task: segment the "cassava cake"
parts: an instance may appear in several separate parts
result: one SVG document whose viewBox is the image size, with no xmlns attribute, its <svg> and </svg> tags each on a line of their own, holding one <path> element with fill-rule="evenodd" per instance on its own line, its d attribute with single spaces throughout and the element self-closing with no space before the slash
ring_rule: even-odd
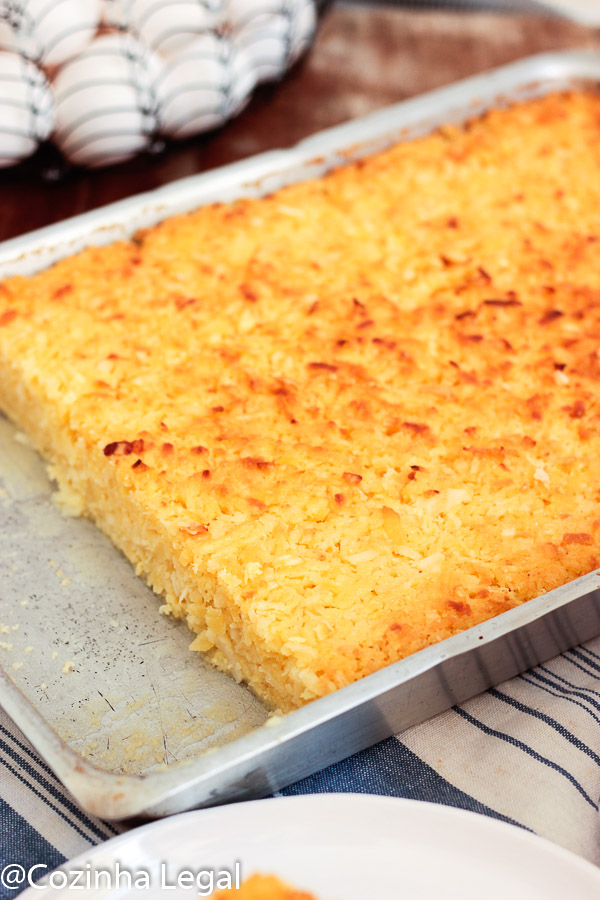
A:
<svg viewBox="0 0 600 900">
<path fill-rule="evenodd" d="M 219 892 L 214 896 L 214 900 L 317 900 L 313 895 L 296 889 L 284 883 L 275 876 L 255 874 L 242 884 L 240 888 Z"/>
<path fill-rule="evenodd" d="M 290 710 L 598 567 L 600 551 L 600 97 L 584 91 L 556 94 L 491 112 L 460 127 L 450 127 L 266 197 L 209 206 L 103 248 L 92 247 L 32 277 L 15 277 L 0 283 L 0 407 L 26 432 L 49 462 L 63 501 L 99 524 L 165 602 L 165 610 L 186 621 L 195 636 L 192 647 L 250 686 L 273 707 Z"/>
</svg>

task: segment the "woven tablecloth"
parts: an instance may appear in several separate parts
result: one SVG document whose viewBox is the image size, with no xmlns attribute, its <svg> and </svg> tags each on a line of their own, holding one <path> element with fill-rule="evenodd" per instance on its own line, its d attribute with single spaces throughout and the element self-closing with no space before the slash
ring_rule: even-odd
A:
<svg viewBox="0 0 600 900">
<path fill-rule="evenodd" d="M 597 802 L 600 792 L 600 639 L 596 639 L 403 733 L 377 744 L 278 793 L 286 795 L 326 792 L 359 792 L 417 799 L 451 805 L 511 822 L 533 831 L 600 865 L 600 821 Z M 91 846 L 117 835 L 124 827 L 91 818 L 75 805 L 52 774 L 4 714 L 0 713 L 0 870 L 16 863 L 27 869 L 43 863 L 50 870 Z M 15 896 L 19 889 L 0 888 L 0 898 Z"/>
</svg>

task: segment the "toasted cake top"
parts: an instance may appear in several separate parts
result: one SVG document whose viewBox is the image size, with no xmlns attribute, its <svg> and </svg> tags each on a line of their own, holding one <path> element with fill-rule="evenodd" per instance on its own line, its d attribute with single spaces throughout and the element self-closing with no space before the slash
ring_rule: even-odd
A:
<svg viewBox="0 0 600 900">
<path fill-rule="evenodd" d="M 596 567 L 599 547 L 600 365 L 600 97 L 576 92 L 528 101 L 405 144 L 265 198 L 207 207 L 166 221 L 126 242 L 86 250 L 31 278 L 13 278 L 0 285 L 0 355 L 57 410 L 62 430 L 84 448 L 89 467 L 112 466 L 145 515 L 156 517 L 183 564 L 214 575 L 268 648 L 301 669 L 306 700 Z"/>
</svg>

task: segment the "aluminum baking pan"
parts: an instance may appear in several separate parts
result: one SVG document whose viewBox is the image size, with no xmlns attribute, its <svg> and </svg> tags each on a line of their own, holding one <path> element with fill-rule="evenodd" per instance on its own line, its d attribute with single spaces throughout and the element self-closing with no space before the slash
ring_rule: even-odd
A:
<svg viewBox="0 0 600 900">
<path fill-rule="evenodd" d="M 134 575 L 132 567 L 89 521 L 65 518 L 54 505 L 43 463 L 6 420 L 0 419 L 0 672 L 0 703 L 84 809 L 108 819 L 166 815 L 193 807 L 264 795 L 435 714 L 600 633 L 600 572 L 595 572 L 407 658 L 284 717 L 268 719 L 266 710 L 245 687 L 238 685 L 187 650 L 190 639 L 186 626 L 158 615 L 156 596 Z M 273 152 L 135 197 L 0 245 L 0 277 L 16 273 L 28 274 L 80 248 L 124 237 L 169 215 L 212 202 L 265 193 L 401 139 L 429 132 L 442 123 L 457 122 L 509 101 L 567 87 L 600 85 L 600 54 L 569 52 L 533 57 L 381 111 L 307 139 L 292 150 Z"/>
</svg>

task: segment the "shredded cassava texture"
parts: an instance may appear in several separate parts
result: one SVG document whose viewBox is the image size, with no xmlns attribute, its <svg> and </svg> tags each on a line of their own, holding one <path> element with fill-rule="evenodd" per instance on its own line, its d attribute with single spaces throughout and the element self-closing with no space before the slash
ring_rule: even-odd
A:
<svg viewBox="0 0 600 900">
<path fill-rule="evenodd" d="M 0 284 L 0 407 L 22 427 L 49 461 L 65 503 L 96 521 L 196 636 L 192 646 L 251 687 L 272 706 L 290 710 L 594 569 L 600 556 L 600 98 L 591 92 L 572 92 L 524 102 L 419 139 L 264 198 L 207 207 L 166 221 L 126 242 L 86 250 L 31 278 L 15 277 Z"/>
</svg>

